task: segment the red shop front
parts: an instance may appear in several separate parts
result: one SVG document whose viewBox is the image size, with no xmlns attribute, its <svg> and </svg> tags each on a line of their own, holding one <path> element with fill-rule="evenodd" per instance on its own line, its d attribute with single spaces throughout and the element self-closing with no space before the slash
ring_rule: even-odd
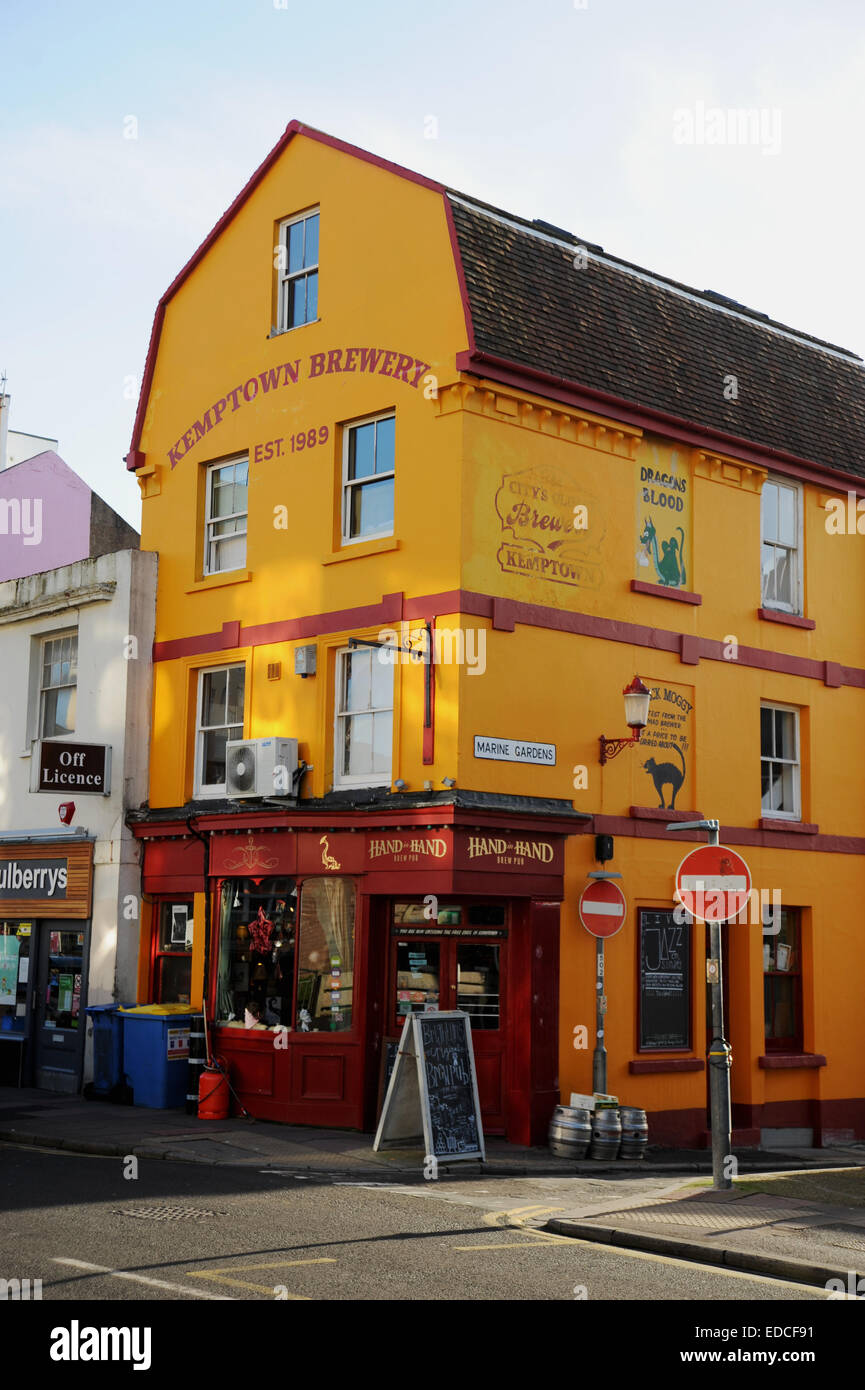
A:
<svg viewBox="0 0 865 1390">
<path fill-rule="evenodd" d="M 550 1114 L 558 1099 L 559 908 L 563 892 L 564 840 L 576 827 L 570 819 L 511 818 L 509 823 L 459 823 L 457 809 L 449 806 L 450 820 L 431 824 L 429 807 L 415 826 L 402 811 L 398 827 L 357 812 L 345 827 L 311 825 L 311 816 L 236 816 L 199 816 L 194 825 L 205 844 L 164 825 L 136 828 L 145 839 L 145 889 L 159 901 L 158 920 L 170 915 L 179 884 L 188 893 L 194 884 L 177 867 L 199 861 L 203 893 L 207 860 L 210 928 L 204 959 L 212 1049 L 229 1064 L 232 1087 L 251 1115 L 282 1122 L 374 1131 L 380 1107 L 388 1040 L 398 1039 L 407 1016 L 426 1009 L 463 1009 L 471 1021 L 485 1131 L 521 1144 L 544 1143 Z"/>
</svg>

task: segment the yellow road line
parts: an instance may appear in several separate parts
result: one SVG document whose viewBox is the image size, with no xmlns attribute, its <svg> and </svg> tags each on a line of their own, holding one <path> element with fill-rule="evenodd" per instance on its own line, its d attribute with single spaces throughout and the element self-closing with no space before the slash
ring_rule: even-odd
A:
<svg viewBox="0 0 865 1390">
<path fill-rule="evenodd" d="M 281 1269 L 308 1265 L 333 1264 L 338 1262 L 334 1258 L 321 1257 L 301 1260 L 290 1260 L 223 1267 L 211 1270 L 190 1272 L 190 1276 L 215 1282 L 229 1286 L 250 1289 L 272 1296 L 272 1290 L 266 1285 L 229 1277 L 226 1270 L 245 1271 Z M 313 1301 L 310 1297 L 286 1292 L 284 1297 L 289 1301 Z"/>
<path fill-rule="evenodd" d="M 542 1245 L 524 1241 L 522 1242 L 497 1242 L 482 1244 L 451 1247 L 454 1251 L 474 1251 L 489 1250 L 512 1249 L 541 1249 Z"/>
</svg>

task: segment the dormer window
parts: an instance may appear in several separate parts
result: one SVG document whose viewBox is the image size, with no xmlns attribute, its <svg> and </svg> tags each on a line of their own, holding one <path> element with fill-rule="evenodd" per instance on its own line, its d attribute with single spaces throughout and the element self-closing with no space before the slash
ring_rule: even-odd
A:
<svg viewBox="0 0 865 1390">
<path fill-rule="evenodd" d="M 278 279 L 278 302 L 277 331 L 283 332 L 317 320 L 318 311 L 319 211 L 315 210 L 288 218 L 280 224 L 276 259 Z"/>
</svg>

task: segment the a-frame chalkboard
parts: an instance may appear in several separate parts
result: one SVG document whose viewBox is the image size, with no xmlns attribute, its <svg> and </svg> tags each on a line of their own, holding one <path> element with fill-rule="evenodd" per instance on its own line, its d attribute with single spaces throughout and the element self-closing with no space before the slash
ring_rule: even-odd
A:
<svg viewBox="0 0 865 1390">
<path fill-rule="evenodd" d="M 389 1083 L 373 1148 L 425 1145 L 425 1156 L 447 1164 L 467 1159 L 484 1161 L 485 1152 L 469 1016 L 461 1011 L 418 1013 L 407 1020 Z"/>
</svg>

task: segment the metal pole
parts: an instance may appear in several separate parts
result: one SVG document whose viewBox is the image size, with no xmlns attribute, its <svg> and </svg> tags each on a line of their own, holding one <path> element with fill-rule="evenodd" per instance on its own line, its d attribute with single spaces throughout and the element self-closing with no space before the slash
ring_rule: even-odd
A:
<svg viewBox="0 0 865 1390">
<path fill-rule="evenodd" d="M 593 1092 L 607 1094 L 607 1053 L 605 1045 L 605 1017 L 606 1011 L 604 938 L 596 938 L 596 1043 L 593 1054 Z"/>
<path fill-rule="evenodd" d="M 708 1055 L 712 1146 L 713 1185 L 716 1190 L 729 1190 L 732 1186 L 732 1178 L 726 1170 L 727 1160 L 731 1154 L 730 1049 L 724 1035 L 722 935 L 721 923 L 712 920 L 709 924 L 709 977 L 713 1036 Z M 713 827 L 708 833 L 710 845 L 719 845 L 719 829 Z"/>
</svg>

